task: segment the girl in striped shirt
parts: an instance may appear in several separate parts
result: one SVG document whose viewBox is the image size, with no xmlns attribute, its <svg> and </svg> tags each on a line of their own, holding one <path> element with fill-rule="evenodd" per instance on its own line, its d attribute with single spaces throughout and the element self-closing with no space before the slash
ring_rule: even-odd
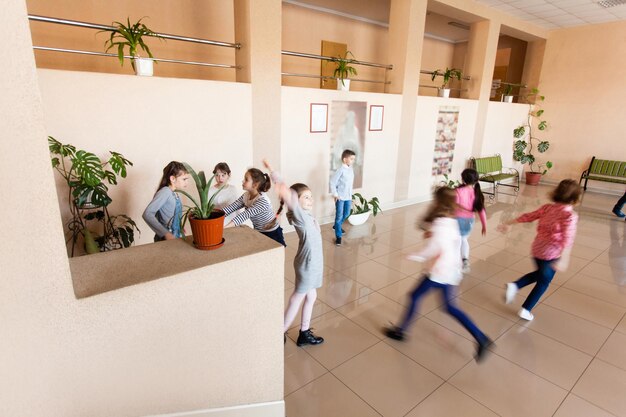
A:
<svg viewBox="0 0 626 417">
<path fill-rule="evenodd" d="M 273 211 L 271 203 L 266 193 L 270 188 L 271 184 L 269 176 L 258 169 L 254 168 L 250 168 L 245 174 L 242 184 L 245 193 L 235 201 L 222 209 L 226 215 L 233 213 L 243 208 L 244 210 L 235 216 L 225 227 L 239 226 L 249 218 L 252 222 L 254 229 L 276 241 L 286 247 L 282 230 Z"/>
<path fill-rule="evenodd" d="M 565 271 L 569 262 L 569 257 L 575 236 L 578 216 L 573 210 L 574 205 L 578 202 L 581 196 L 581 189 L 577 182 L 571 179 L 567 179 L 560 182 L 550 196 L 553 203 L 544 205 L 535 211 L 521 215 L 521 216 L 497 227 L 500 232 L 507 232 L 509 224 L 529 222 L 539 220 L 536 237 L 532 245 L 532 255 L 537 266 L 537 270 L 527 274 L 516 281 L 506 285 L 505 300 L 506 304 L 510 304 L 513 300 L 519 289 L 534 283 L 535 285 L 523 304 L 518 314 L 521 318 L 529 321 L 534 319 L 534 315 L 530 312 L 547 289 L 557 271 Z"/>
</svg>

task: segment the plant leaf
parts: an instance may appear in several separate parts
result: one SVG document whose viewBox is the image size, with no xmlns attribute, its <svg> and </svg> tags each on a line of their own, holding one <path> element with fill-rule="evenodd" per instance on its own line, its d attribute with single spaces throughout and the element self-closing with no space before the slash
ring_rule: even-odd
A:
<svg viewBox="0 0 626 417">
<path fill-rule="evenodd" d="M 90 186 L 96 186 L 104 177 L 104 172 L 101 161 L 95 154 L 81 150 L 77 151 L 72 159 L 73 168 L 76 172 L 76 175 L 86 184 Z"/>
<path fill-rule="evenodd" d="M 549 144 L 550 145 L 548 141 L 541 141 L 537 146 L 537 148 L 538 152 L 542 153 L 546 152 L 549 148 Z"/>
</svg>

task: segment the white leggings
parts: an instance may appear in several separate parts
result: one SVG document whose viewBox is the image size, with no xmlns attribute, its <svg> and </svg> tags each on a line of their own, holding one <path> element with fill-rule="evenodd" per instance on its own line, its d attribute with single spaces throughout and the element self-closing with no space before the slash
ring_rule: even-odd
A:
<svg viewBox="0 0 626 417">
<path fill-rule="evenodd" d="M 468 239 L 469 235 L 465 236 L 462 236 L 461 243 L 461 253 L 462 259 L 469 259 L 469 253 L 470 249 Z"/>
<path fill-rule="evenodd" d="M 284 332 L 286 332 L 294 320 L 300 306 L 304 299 L 304 304 L 302 309 L 301 324 L 301 332 L 309 329 L 314 304 L 317 297 L 317 293 L 316 289 L 312 289 L 305 293 L 299 293 L 294 291 L 290 298 L 289 303 L 284 316 Z"/>
</svg>

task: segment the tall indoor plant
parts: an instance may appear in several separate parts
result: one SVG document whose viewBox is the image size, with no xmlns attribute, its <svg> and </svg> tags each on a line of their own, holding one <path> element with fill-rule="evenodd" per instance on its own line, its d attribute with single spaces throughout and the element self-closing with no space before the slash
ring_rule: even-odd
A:
<svg viewBox="0 0 626 417">
<path fill-rule="evenodd" d="M 131 64 L 137 75 L 149 76 L 153 76 L 153 56 L 148 46 L 144 41 L 143 36 L 157 37 L 155 38 L 164 39 L 141 22 L 143 18 L 132 24 L 128 17 L 126 25 L 119 21 L 113 22 L 114 30 L 105 30 L 102 32 L 110 32 L 110 38 L 105 42 L 106 52 L 117 47 L 117 55 L 122 67 L 124 63 L 124 49 L 128 48 L 131 59 Z M 144 58 L 140 57 L 138 51 L 140 49 L 147 53 L 149 58 Z"/>
<path fill-rule="evenodd" d="M 183 217 L 183 228 L 188 218 L 190 222 L 195 246 L 199 249 L 204 250 L 211 250 L 216 249 L 222 246 L 224 242 L 223 236 L 224 216 L 224 211 L 214 209 L 214 199 L 218 195 L 222 188 L 209 197 L 212 182 L 215 176 L 210 177 L 207 181 L 204 171 L 196 172 L 188 163 L 182 162 L 186 169 L 193 179 L 195 183 L 199 198 L 199 201 L 183 190 L 175 190 L 189 198 L 193 205 L 187 209 Z"/>
<path fill-rule="evenodd" d="M 530 185 L 537 185 L 542 177 L 553 165 L 551 161 L 547 161 L 545 164 L 537 162 L 534 152 L 543 153 L 549 149 L 550 143 L 546 140 L 542 140 L 536 136 L 536 131 L 544 132 L 548 127 L 548 124 L 542 117 L 544 113 L 544 109 L 537 109 L 538 105 L 529 102 L 529 109 L 526 123 L 521 125 L 514 129 L 513 135 L 516 140 L 514 144 L 513 160 L 529 165 L 529 169 L 526 173 L 526 183 Z M 544 96 L 539 94 L 539 89 L 533 88 L 530 93 L 525 98 L 534 102 L 546 100 Z"/>
<path fill-rule="evenodd" d="M 348 54 L 354 58 L 354 55 L 350 51 L 346 51 L 345 55 L 343 57 L 339 56 L 332 60 L 336 63 L 336 67 L 333 74 L 338 80 L 337 85 L 337 89 L 343 91 L 349 91 L 350 85 L 350 79 L 347 78 L 353 75 L 357 75 L 357 70 L 350 65 L 355 59 L 348 59 Z"/>
<path fill-rule="evenodd" d="M 462 78 L 462 71 L 459 69 L 446 67 L 445 71 L 438 69 L 432 72 L 431 76 L 431 80 L 434 81 L 437 76 L 443 76 L 443 82 L 441 86 L 442 87 L 438 87 L 438 92 L 440 97 L 448 98 L 450 94 L 450 89 L 448 85 L 452 79 L 456 78 L 460 81 Z"/>
<path fill-rule="evenodd" d="M 92 153 L 84 150 L 77 150 L 75 146 L 61 143 L 49 135 L 48 140 L 52 166 L 64 179 L 69 189 L 68 200 L 71 218 L 66 225 L 68 232 L 67 244 L 71 241 L 70 256 L 74 255 L 77 243 L 82 236 L 84 240 L 86 253 L 92 253 L 128 247 L 132 245 L 134 241 L 135 231 L 139 232 L 137 225 L 130 217 L 124 214 L 109 216 L 108 207 L 112 200 L 108 193 L 108 188 L 104 181 L 111 185 L 117 185 L 117 175 L 124 179 L 127 175 L 127 167 L 134 165 L 120 153 L 110 151 L 110 158 L 103 162 L 99 157 Z M 93 220 L 100 222 L 99 228 L 94 229 Z"/>
</svg>

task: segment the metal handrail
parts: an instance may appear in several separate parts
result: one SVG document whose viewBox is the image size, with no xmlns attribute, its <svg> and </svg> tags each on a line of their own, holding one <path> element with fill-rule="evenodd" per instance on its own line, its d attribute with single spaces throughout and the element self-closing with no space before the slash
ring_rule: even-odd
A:
<svg viewBox="0 0 626 417">
<path fill-rule="evenodd" d="M 307 58 L 322 60 L 332 61 L 336 61 L 338 57 L 332 57 L 320 55 L 304 53 L 289 51 L 282 50 L 281 53 L 283 55 L 300 57 Z M 368 62 L 355 60 L 346 60 L 352 64 L 361 65 L 382 68 L 392 70 L 394 65 L 388 65 Z"/>
<path fill-rule="evenodd" d="M 310 78 L 325 79 L 332 79 L 337 80 L 341 79 L 340 77 L 326 76 L 306 74 L 291 73 L 281 72 L 281 76 L 290 76 Z M 350 81 L 361 82 L 377 83 L 386 84 L 391 84 L 391 81 L 381 81 L 362 79 L 358 79 L 350 78 Z"/>
<path fill-rule="evenodd" d="M 100 56 L 113 57 L 118 58 L 119 56 L 117 54 L 98 52 L 77 50 L 60 48 L 47 47 L 37 46 L 33 46 L 33 49 L 38 50 L 60 52 Z M 188 61 L 160 58 L 151 58 L 153 61 L 170 63 L 174 63 L 194 65 L 203 66 L 225 68 L 231 68 L 240 69 L 240 66 L 222 64 L 204 63 L 205 62 Z M 124 55 L 123 58 L 132 59 L 136 57 Z"/>
<path fill-rule="evenodd" d="M 435 71 L 421 70 L 420 70 L 420 74 L 432 75 L 436 72 Z M 462 79 L 465 80 L 471 80 L 471 77 L 469 76 L 463 76 Z"/>
<path fill-rule="evenodd" d="M 114 31 L 117 29 L 112 26 L 76 21 L 72 20 L 34 15 L 28 15 L 29 20 L 42 22 L 59 24 L 108 31 Z M 239 43 L 233 43 L 196 38 L 170 34 L 159 33 L 155 33 L 155 35 L 148 35 L 151 36 L 157 36 L 166 39 L 210 45 L 235 48 L 240 50 L 241 46 Z"/>
<path fill-rule="evenodd" d="M 419 88 L 435 88 L 439 90 L 440 88 L 440 87 L 429 85 L 421 85 L 420 83 Z M 447 89 L 453 90 L 457 90 L 462 92 L 464 91 L 468 91 L 468 89 L 466 88 L 453 88 L 451 87 Z"/>
</svg>

